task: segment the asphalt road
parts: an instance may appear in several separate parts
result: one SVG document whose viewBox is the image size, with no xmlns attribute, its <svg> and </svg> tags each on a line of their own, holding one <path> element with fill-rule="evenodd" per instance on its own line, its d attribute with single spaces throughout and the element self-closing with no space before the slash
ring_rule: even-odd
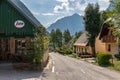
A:
<svg viewBox="0 0 120 80">
<path fill-rule="evenodd" d="M 50 53 L 50 57 L 52 58 L 49 64 L 49 67 L 45 69 L 43 73 L 42 78 L 41 80 L 120 80 L 120 73 L 115 71 L 111 70 L 101 67 L 97 66 L 87 62 L 80 60 L 72 58 L 65 56 L 55 53 Z"/>
</svg>

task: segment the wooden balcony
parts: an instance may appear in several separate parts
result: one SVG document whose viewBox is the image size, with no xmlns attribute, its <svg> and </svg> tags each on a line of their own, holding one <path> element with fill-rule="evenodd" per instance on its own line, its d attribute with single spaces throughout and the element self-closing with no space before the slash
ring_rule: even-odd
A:
<svg viewBox="0 0 120 80">
<path fill-rule="evenodd" d="M 102 39 L 102 42 L 109 43 L 115 43 L 116 41 L 114 36 L 112 35 L 106 35 L 108 36 L 104 36 Z"/>
</svg>

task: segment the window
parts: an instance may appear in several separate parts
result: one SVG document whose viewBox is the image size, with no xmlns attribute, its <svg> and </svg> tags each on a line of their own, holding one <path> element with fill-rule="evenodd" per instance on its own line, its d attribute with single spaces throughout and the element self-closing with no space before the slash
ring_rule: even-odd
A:
<svg viewBox="0 0 120 80">
<path fill-rule="evenodd" d="M 111 50 L 111 46 L 112 45 L 108 44 L 108 49 L 109 53 Z"/>
<path fill-rule="evenodd" d="M 25 47 L 25 42 L 22 42 L 22 47 Z"/>
<path fill-rule="evenodd" d="M 26 42 L 24 41 L 26 40 L 22 40 L 22 47 L 25 47 Z"/>
</svg>

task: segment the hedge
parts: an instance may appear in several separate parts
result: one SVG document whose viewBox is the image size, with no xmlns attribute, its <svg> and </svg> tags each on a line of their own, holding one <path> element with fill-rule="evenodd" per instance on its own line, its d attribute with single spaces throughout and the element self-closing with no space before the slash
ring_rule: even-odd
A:
<svg viewBox="0 0 120 80">
<path fill-rule="evenodd" d="M 120 60 L 120 53 L 116 54 L 115 53 L 115 57 L 119 60 Z"/>
<path fill-rule="evenodd" d="M 97 56 L 97 58 L 98 64 L 102 66 L 106 66 L 110 64 L 110 61 L 109 61 L 112 57 L 110 54 L 101 52 L 102 53 L 98 53 Z"/>
</svg>

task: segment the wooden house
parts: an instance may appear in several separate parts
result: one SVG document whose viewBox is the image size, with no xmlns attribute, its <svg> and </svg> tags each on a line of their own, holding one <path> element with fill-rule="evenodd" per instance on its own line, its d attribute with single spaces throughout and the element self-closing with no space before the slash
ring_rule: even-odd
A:
<svg viewBox="0 0 120 80">
<path fill-rule="evenodd" d="M 75 53 L 77 53 L 79 55 L 86 54 L 90 53 L 91 55 L 91 47 L 89 46 L 89 42 L 87 38 L 87 32 L 86 31 L 84 32 L 83 33 L 77 40 L 74 44 L 74 49 Z"/>
<path fill-rule="evenodd" d="M 6 57 L 12 55 L 16 55 L 23 54 L 23 50 L 29 49 L 28 48 L 26 44 L 29 42 L 30 38 L 34 37 L 34 29 L 42 25 L 39 22 L 33 15 L 25 5 L 19 0 L 0 0 L 0 59 L 3 58 L 1 59 L 6 59 Z"/>
<path fill-rule="evenodd" d="M 109 23 L 111 23 L 113 19 L 111 18 L 110 18 L 103 23 L 99 36 L 96 38 L 96 44 L 95 42 L 96 48 L 96 53 L 101 52 L 109 53 L 110 54 L 114 54 L 118 52 L 118 48 L 117 41 L 116 37 L 113 35 L 113 29 L 111 28 L 115 27 Z"/>
</svg>

